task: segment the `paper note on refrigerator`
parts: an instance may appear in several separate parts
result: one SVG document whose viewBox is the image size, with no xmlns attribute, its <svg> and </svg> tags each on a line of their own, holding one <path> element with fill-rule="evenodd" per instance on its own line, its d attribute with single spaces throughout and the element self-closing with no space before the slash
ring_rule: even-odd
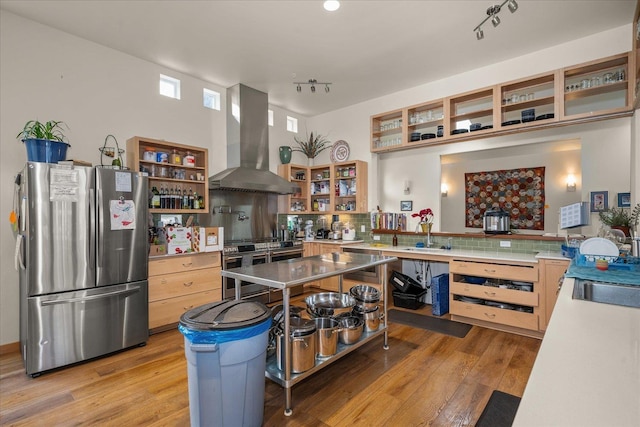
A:
<svg viewBox="0 0 640 427">
<path fill-rule="evenodd" d="M 110 200 L 110 216 L 111 230 L 131 230 L 135 229 L 135 204 L 133 200 Z"/>
</svg>

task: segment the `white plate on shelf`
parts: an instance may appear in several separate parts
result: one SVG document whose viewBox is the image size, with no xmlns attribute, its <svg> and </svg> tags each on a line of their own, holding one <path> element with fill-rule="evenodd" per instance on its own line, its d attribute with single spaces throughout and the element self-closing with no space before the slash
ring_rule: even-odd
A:
<svg viewBox="0 0 640 427">
<path fill-rule="evenodd" d="M 610 240 L 598 237 L 590 238 L 582 242 L 580 246 L 580 253 L 584 255 L 611 256 L 615 257 L 619 256 L 619 250 L 617 246 L 612 242 Z"/>
</svg>

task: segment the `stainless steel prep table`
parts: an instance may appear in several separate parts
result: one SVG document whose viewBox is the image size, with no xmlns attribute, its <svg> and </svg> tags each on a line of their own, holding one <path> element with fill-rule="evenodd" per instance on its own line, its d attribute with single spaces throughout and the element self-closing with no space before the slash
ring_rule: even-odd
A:
<svg viewBox="0 0 640 427">
<path fill-rule="evenodd" d="M 336 252 L 308 257 L 230 269 L 221 271 L 222 276 L 235 279 L 238 285 L 243 280 L 283 290 L 284 333 L 286 337 L 290 336 L 290 289 L 295 286 L 333 276 L 339 276 L 339 292 L 342 292 L 342 274 L 381 265 L 383 269 L 383 284 L 382 288 L 383 308 L 383 316 L 381 325 L 377 331 L 363 333 L 362 337 L 357 343 L 350 345 L 339 344 L 336 355 L 326 358 L 316 358 L 316 365 L 311 369 L 302 373 L 295 374 L 291 373 L 291 347 L 290 340 L 284 339 L 285 356 L 284 361 L 284 372 L 278 369 L 275 355 L 268 358 L 265 376 L 285 388 L 285 409 L 284 414 L 289 417 L 292 413 L 291 389 L 293 385 L 378 336 L 384 335 L 384 349 L 388 349 L 387 320 L 387 307 L 388 299 L 386 295 L 387 283 L 387 264 L 399 260 L 395 257 L 352 253 L 340 253 Z M 236 299 L 240 299 L 240 286 L 236 285 Z"/>
</svg>

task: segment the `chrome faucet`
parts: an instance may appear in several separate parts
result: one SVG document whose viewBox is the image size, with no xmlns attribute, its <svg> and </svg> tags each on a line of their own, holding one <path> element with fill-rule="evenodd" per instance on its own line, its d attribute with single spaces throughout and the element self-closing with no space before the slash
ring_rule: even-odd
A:
<svg viewBox="0 0 640 427">
<path fill-rule="evenodd" d="M 427 235 L 425 243 L 425 247 L 427 248 L 431 248 L 433 246 L 433 242 L 432 242 L 430 233 L 431 229 L 432 228 L 428 226 L 427 229 Z"/>
</svg>

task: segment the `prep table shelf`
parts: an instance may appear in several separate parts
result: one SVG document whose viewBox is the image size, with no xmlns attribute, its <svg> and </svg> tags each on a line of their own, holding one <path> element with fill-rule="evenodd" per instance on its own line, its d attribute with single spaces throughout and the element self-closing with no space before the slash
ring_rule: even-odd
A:
<svg viewBox="0 0 640 427">
<path fill-rule="evenodd" d="M 283 290 L 284 336 L 290 336 L 290 300 L 291 288 L 311 282 L 339 275 L 339 292 L 342 292 L 342 278 L 343 274 L 381 265 L 383 269 L 383 284 L 382 288 L 383 316 L 378 331 L 365 332 L 359 341 L 350 345 L 339 344 L 336 354 L 330 357 L 322 358 L 316 357 L 316 366 L 302 373 L 291 373 L 291 344 L 289 340 L 284 340 L 285 359 L 285 370 L 278 369 L 276 355 L 269 356 L 264 376 L 284 387 L 285 391 L 285 416 L 292 415 L 292 400 L 291 389 L 293 385 L 360 347 L 379 336 L 384 336 L 383 348 L 388 349 L 387 300 L 386 294 L 387 282 L 387 264 L 398 260 L 398 257 L 353 253 L 330 253 L 263 264 L 254 265 L 221 271 L 221 276 L 236 279 L 236 299 L 240 298 L 240 282 L 245 281 Z"/>
<path fill-rule="evenodd" d="M 382 323 L 377 331 L 369 332 L 364 332 L 359 341 L 350 345 L 343 344 L 339 342 L 337 347 L 337 351 L 335 355 L 330 357 L 316 357 L 316 365 L 312 368 L 302 373 L 292 373 L 288 382 L 289 386 L 292 386 L 325 367 L 381 335 L 382 335 L 388 330 Z M 267 358 L 267 364 L 265 373 L 266 377 L 284 387 L 287 385 L 287 381 L 284 377 L 284 371 L 280 370 L 277 365 L 277 356 L 275 353 Z"/>
</svg>

